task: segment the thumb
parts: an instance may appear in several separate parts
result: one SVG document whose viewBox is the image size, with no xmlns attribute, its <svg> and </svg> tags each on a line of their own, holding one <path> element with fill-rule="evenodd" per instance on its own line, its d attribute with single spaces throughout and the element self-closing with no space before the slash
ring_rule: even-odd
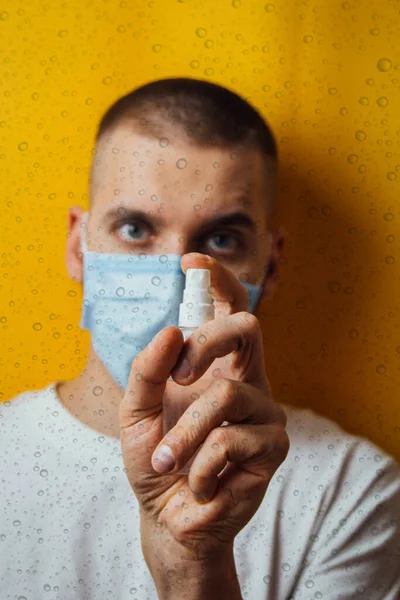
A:
<svg viewBox="0 0 400 600">
<path fill-rule="evenodd" d="M 162 401 L 166 383 L 171 371 L 176 363 L 184 342 L 182 333 L 177 327 L 169 326 L 159 332 L 145 349 L 136 356 L 133 361 L 127 386 L 119 410 L 119 418 L 121 430 L 135 426 L 141 421 L 152 416 L 156 417 L 162 409 Z"/>
</svg>

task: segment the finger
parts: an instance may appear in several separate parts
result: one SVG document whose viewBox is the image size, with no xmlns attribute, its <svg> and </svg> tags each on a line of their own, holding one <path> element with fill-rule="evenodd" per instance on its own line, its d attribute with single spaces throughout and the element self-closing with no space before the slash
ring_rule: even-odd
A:
<svg viewBox="0 0 400 600">
<path fill-rule="evenodd" d="M 171 326 L 166 328 L 159 332 L 148 346 L 134 358 L 131 369 L 127 387 L 119 408 L 119 416 L 121 429 L 133 426 L 142 420 L 162 410 L 162 398 L 167 380 L 183 346 L 183 335 L 179 329 Z"/>
<path fill-rule="evenodd" d="M 263 342 L 261 328 L 257 317 L 247 312 L 240 312 L 235 314 L 210 321 L 195 331 L 187 340 L 178 361 L 171 374 L 174 380 L 181 385 L 188 385 L 201 377 L 210 366 L 215 359 L 234 353 L 230 366 L 232 375 L 237 379 L 265 389 L 270 389 L 265 371 Z"/>
<path fill-rule="evenodd" d="M 214 299 L 216 311 L 216 317 L 232 314 L 236 312 L 247 310 L 248 304 L 248 293 L 246 289 L 237 278 L 234 273 L 225 267 L 213 257 L 199 253 L 188 253 L 182 257 L 181 263 L 181 267 L 184 272 L 189 268 L 209 269 L 211 282 L 210 291 Z"/>
<path fill-rule="evenodd" d="M 225 422 L 256 425 L 275 424 L 284 428 L 286 424 L 286 416 L 282 408 L 262 391 L 247 384 L 233 380 L 225 379 L 216 379 L 198 399 L 194 400 L 177 422 L 160 443 L 159 447 L 167 444 L 175 458 L 175 470 L 179 471 L 193 456 L 212 430 L 220 426 Z"/>
<path fill-rule="evenodd" d="M 230 492 L 238 499 L 236 492 L 250 494 L 253 487 L 266 487 L 275 471 L 284 460 L 289 450 L 289 440 L 284 428 L 278 424 L 266 425 L 231 425 L 214 429 L 209 435 L 196 456 L 190 470 L 188 482 L 192 492 L 208 501 L 213 497 L 217 488 L 229 478 L 230 482 Z M 236 468 L 224 469 L 233 462 Z M 235 477 L 229 477 L 234 471 Z"/>
</svg>

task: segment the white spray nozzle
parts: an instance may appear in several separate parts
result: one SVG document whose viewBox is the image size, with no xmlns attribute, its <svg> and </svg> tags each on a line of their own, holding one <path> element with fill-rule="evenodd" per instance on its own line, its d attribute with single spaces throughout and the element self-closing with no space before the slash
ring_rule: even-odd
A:
<svg viewBox="0 0 400 600">
<path fill-rule="evenodd" d="M 185 289 L 183 295 L 183 301 L 180 305 L 179 310 L 179 326 L 195 328 L 200 326 L 210 320 L 214 319 L 215 315 L 214 305 L 212 301 L 212 297 L 209 290 L 210 286 L 210 271 L 207 269 L 192 269 L 188 268 L 186 274 Z"/>
</svg>

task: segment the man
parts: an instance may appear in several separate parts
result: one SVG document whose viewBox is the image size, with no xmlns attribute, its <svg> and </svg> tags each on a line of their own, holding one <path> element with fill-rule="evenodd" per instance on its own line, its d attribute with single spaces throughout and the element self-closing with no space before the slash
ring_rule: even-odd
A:
<svg viewBox="0 0 400 600">
<path fill-rule="evenodd" d="M 192 599 L 338 599 L 353 598 L 394 600 L 400 593 L 400 469 L 396 462 L 367 440 L 349 435 L 333 423 L 308 411 L 274 403 L 265 371 L 260 327 L 253 312 L 262 298 L 270 295 L 276 282 L 283 243 L 282 233 L 269 231 L 276 187 L 277 153 L 273 135 L 258 113 L 239 96 L 214 84 L 188 79 L 168 79 L 147 84 L 121 99 L 107 111 L 99 127 L 91 177 L 89 216 L 76 206 L 70 211 L 66 262 L 70 277 L 84 286 L 83 324 L 92 334 L 87 366 L 75 380 L 55 383 L 38 392 L 27 392 L 1 406 L 1 477 L 0 586 L 2 599 Z M 184 274 L 188 268 L 209 268 L 217 318 L 201 327 L 184 342 L 176 320 Z M 173 384 L 194 401 L 164 438 L 162 426 L 163 395 Z M 197 452 L 188 477 L 176 473 Z M 203 394 L 193 393 L 203 378 L 211 383 Z"/>
</svg>

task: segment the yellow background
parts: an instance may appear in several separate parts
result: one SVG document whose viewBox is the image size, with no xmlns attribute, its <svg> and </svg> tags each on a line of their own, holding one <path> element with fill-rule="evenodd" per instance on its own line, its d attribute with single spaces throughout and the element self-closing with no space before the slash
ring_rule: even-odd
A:
<svg viewBox="0 0 400 600">
<path fill-rule="evenodd" d="M 64 265 L 67 211 L 71 203 L 87 207 L 87 183 L 95 130 L 98 120 L 109 104 L 132 88 L 157 77 L 187 75 L 205 78 L 229 86 L 251 100 L 271 123 L 279 143 L 281 159 L 280 207 L 275 221 L 286 226 L 289 236 L 282 267 L 282 281 L 277 295 L 263 306 L 262 320 L 266 343 L 266 363 L 276 396 L 282 401 L 309 406 L 341 423 L 345 428 L 369 437 L 400 459 L 400 284 L 399 188 L 400 178 L 400 107 L 399 3 L 392 0 L 307 1 L 217 0 L 68 0 L 64 3 L 47 0 L 17 1 L 0 10 L 0 71 L 1 255 L 0 320 L 1 336 L 0 379 L 1 399 L 6 400 L 25 389 L 40 388 L 52 380 L 74 377 L 84 364 L 89 336 L 79 330 L 81 288 L 68 280 Z"/>
</svg>

